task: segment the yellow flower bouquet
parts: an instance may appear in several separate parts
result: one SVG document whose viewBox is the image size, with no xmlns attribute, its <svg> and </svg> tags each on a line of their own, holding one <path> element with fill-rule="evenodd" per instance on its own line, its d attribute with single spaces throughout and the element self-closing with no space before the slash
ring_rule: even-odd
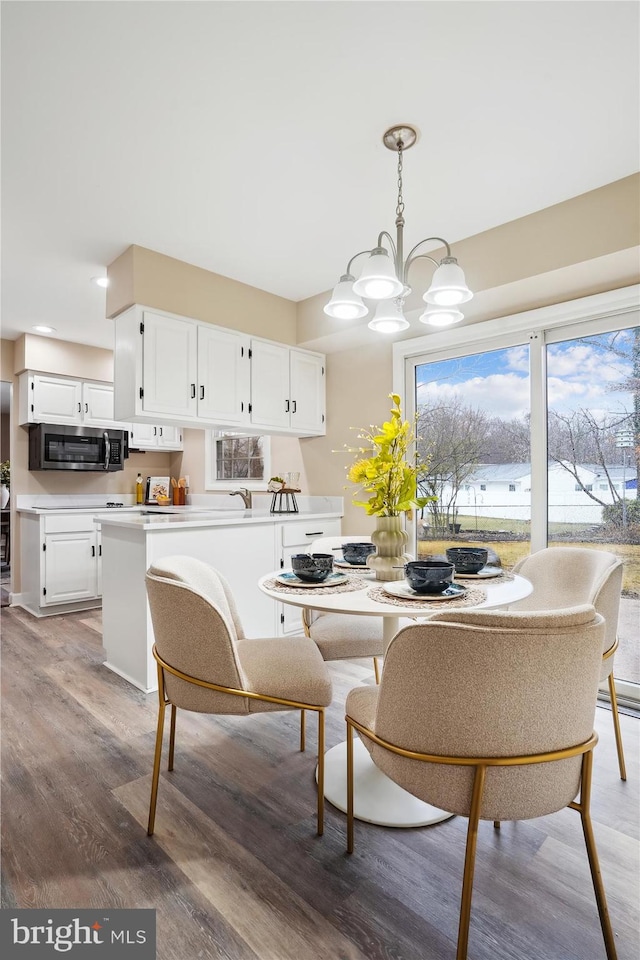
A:
<svg viewBox="0 0 640 960">
<path fill-rule="evenodd" d="M 346 449 L 359 454 L 374 451 L 372 456 L 356 459 L 347 474 L 349 480 L 370 496 L 369 500 L 352 500 L 353 504 L 364 507 L 368 515 L 387 517 L 395 517 L 414 508 L 421 508 L 436 497 L 421 497 L 417 495 L 417 480 L 419 472 L 425 465 L 420 463 L 414 453 L 411 463 L 407 458 L 417 439 L 411 424 L 403 418 L 398 394 L 389 394 L 393 403 L 390 420 L 383 423 L 382 427 L 371 426 L 369 430 L 362 427 L 357 439 L 367 442 L 367 446 Z"/>
</svg>

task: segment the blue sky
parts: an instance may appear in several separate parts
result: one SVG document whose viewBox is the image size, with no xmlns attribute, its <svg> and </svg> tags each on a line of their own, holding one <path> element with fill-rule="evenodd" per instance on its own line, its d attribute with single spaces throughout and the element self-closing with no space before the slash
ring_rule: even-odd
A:
<svg viewBox="0 0 640 960">
<path fill-rule="evenodd" d="M 529 378 L 528 345 L 516 347 L 422 365 L 416 368 L 418 406 L 436 398 L 440 403 L 448 398 L 461 397 L 470 406 L 507 420 L 526 415 L 529 411 Z M 549 345 L 547 353 L 549 407 L 566 414 L 578 408 L 590 409 L 597 417 L 632 410 L 632 399 L 630 393 L 612 390 L 613 386 L 626 376 L 631 376 L 631 363 L 600 349 L 606 337 L 592 337 Z M 624 333 L 618 342 L 630 344 L 630 333 Z"/>
</svg>

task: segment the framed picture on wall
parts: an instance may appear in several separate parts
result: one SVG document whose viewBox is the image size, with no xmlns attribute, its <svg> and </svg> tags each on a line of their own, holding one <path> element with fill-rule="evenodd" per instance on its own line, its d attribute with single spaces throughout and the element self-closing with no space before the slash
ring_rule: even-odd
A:
<svg viewBox="0 0 640 960">
<path fill-rule="evenodd" d="M 147 486 L 145 499 L 146 503 L 157 503 L 158 496 L 163 497 L 170 497 L 170 477 L 147 477 Z"/>
</svg>

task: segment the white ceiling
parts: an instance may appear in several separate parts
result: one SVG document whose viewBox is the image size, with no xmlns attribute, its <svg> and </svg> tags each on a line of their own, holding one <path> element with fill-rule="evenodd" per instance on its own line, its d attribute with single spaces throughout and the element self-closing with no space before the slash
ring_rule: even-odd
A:
<svg viewBox="0 0 640 960">
<path fill-rule="evenodd" d="M 105 320 L 105 292 L 89 282 L 132 242 L 297 301 L 332 287 L 352 254 L 373 245 L 380 229 L 394 230 L 396 183 L 395 158 L 380 143 L 385 128 L 400 121 L 417 125 L 421 140 L 405 157 L 406 242 L 411 246 L 424 236 L 439 235 L 453 242 L 631 174 L 639 168 L 639 117 L 638 2 L 384 2 L 52 2 L 2 3 L 2 93 L 3 337 L 14 338 L 37 322 L 53 325 L 59 338 L 111 348 L 113 323 Z"/>
</svg>

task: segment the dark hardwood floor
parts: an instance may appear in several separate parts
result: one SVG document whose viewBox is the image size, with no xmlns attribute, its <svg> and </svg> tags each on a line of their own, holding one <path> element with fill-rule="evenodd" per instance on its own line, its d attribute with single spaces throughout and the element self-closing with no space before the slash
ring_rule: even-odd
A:
<svg viewBox="0 0 640 960">
<path fill-rule="evenodd" d="M 206 958 L 254 960 L 454 960 L 466 823 L 459 817 L 430 828 L 397 830 L 356 823 L 356 854 L 345 856 L 345 816 L 328 805 L 324 838 L 315 837 L 314 779 L 315 721 L 309 717 L 307 753 L 297 751 L 298 714 L 277 713 L 245 718 L 224 718 L 178 713 L 175 771 L 161 776 L 155 836 L 146 837 L 146 822 L 158 695 L 145 696 L 103 667 L 99 614 L 76 614 L 37 620 L 22 610 L 2 610 L 2 836 L 2 901 L 4 907 L 156 907 L 159 960 Z M 604 960 L 605 956 L 578 814 L 568 810 L 538 820 L 505 824 L 499 833 L 488 823 L 481 824 L 470 938 L 469 960 Z M 629 782 L 619 781 L 610 712 L 598 708 L 597 726 L 601 739 L 596 751 L 592 812 L 599 853 L 620 960 L 637 960 L 639 954 L 639 721 L 622 716 Z M 332 663 L 336 697 L 327 717 L 327 747 L 344 739 L 343 703 L 347 689 L 361 682 L 374 682 L 368 662 Z"/>
</svg>

